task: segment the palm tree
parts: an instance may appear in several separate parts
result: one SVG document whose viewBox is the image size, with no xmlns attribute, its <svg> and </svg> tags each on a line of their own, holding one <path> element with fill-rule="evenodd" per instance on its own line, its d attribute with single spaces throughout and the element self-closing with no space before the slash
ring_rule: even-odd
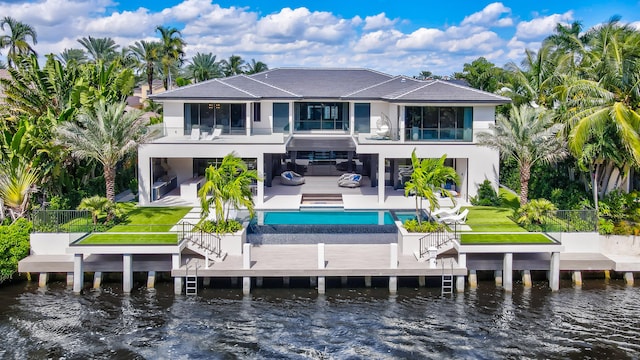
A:
<svg viewBox="0 0 640 360">
<path fill-rule="evenodd" d="M 538 162 L 552 164 L 565 158 L 568 154 L 565 141 L 556 135 L 562 128 L 562 124 L 554 124 L 552 119 L 553 113 L 540 108 L 536 109 L 524 104 L 519 107 L 511 107 L 508 118 L 498 113 L 495 125 L 490 125 L 491 132 L 483 132 L 478 134 L 478 144 L 499 150 L 501 158 L 505 161 L 515 160 L 520 172 L 520 203 L 523 207 L 528 202 L 528 185 L 530 178 L 532 166 Z"/>
<path fill-rule="evenodd" d="M 88 59 L 84 50 L 72 48 L 70 49 L 65 48 L 60 54 L 55 57 L 65 65 L 66 65 L 73 61 L 77 64 L 81 64 L 85 63 Z"/>
<path fill-rule="evenodd" d="M 145 119 L 141 118 L 142 113 L 138 110 L 125 111 L 126 103 L 108 103 L 101 101 L 94 105 L 95 112 L 84 108 L 78 115 L 78 122 L 67 122 L 57 125 L 57 143 L 68 148 L 72 155 L 80 159 L 94 159 L 101 163 L 103 167 L 106 187 L 106 197 L 111 201 L 115 201 L 115 175 L 117 163 L 129 153 L 135 150 L 140 143 L 144 143 L 151 137 L 152 133 L 146 130 Z"/>
<path fill-rule="evenodd" d="M 149 94 L 152 94 L 154 73 L 156 65 L 160 59 L 161 43 L 154 41 L 148 42 L 143 40 L 135 42 L 129 49 L 137 58 L 139 63 L 138 71 L 140 74 L 145 73 L 147 78 L 147 82 L 149 89 Z"/>
<path fill-rule="evenodd" d="M 117 53 L 117 48 L 119 47 L 112 38 L 108 37 L 104 38 L 95 38 L 91 36 L 87 36 L 77 40 L 86 50 L 94 62 L 97 62 L 101 60 L 108 62 L 114 59 Z"/>
<path fill-rule="evenodd" d="M 245 62 L 240 56 L 236 55 L 231 55 L 228 60 L 221 60 L 221 66 L 226 77 L 236 75 L 243 74 L 245 69 Z"/>
<path fill-rule="evenodd" d="M 4 207 L 6 206 L 13 221 L 25 216 L 31 194 L 37 190 L 35 185 L 39 178 L 38 172 L 35 168 L 23 161 L 3 161 L 0 165 L 0 220 L 4 220 Z"/>
<path fill-rule="evenodd" d="M 29 44 L 27 40 L 30 36 L 32 44 L 37 44 L 37 33 L 33 27 L 7 16 L 0 21 L 0 29 L 5 30 L 5 24 L 8 27 L 7 34 L 0 37 L 0 49 L 7 47 L 9 48 L 7 55 L 7 62 L 10 68 L 17 62 L 18 57 L 30 54 L 36 54 L 35 50 Z"/>
<path fill-rule="evenodd" d="M 437 192 L 452 199 L 452 194 L 443 186 L 448 182 L 453 181 L 459 184 L 459 177 L 454 168 L 444 165 L 446 158 L 446 154 L 437 159 L 418 159 L 414 148 L 411 157 L 413 171 L 410 180 L 405 183 L 405 196 L 412 194 L 415 196 L 416 206 L 416 214 L 419 225 L 421 221 L 422 198 L 426 199 L 429 203 L 429 213 L 433 212 L 439 205 Z"/>
<path fill-rule="evenodd" d="M 80 203 L 77 208 L 79 210 L 87 210 L 91 213 L 94 226 L 97 225 L 98 219 L 101 215 L 106 214 L 108 219 L 112 211 L 115 204 L 105 197 L 99 196 L 94 196 L 92 197 L 82 199 Z"/>
<path fill-rule="evenodd" d="M 227 222 L 229 215 L 231 209 L 247 208 L 251 216 L 253 216 L 254 210 L 254 205 L 251 185 L 256 181 L 260 180 L 256 170 L 249 170 L 246 163 L 234 153 L 230 153 L 224 157 L 221 163 L 217 167 L 212 165 L 205 170 L 205 182 L 198 193 L 202 207 L 202 220 L 206 219 L 211 211 L 211 207 L 213 204 L 216 221 L 221 222 Z"/>
<path fill-rule="evenodd" d="M 181 36 L 180 31 L 173 27 L 156 26 L 156 31 L 160 32 L 161 36 L 161 40 L 160 59 L 164 76 L 164 86 L 168 91 L 171 84 L 171 68 L 176 64 L 182 64 L 184 54 L 184 50 L 185 43 Z"/>
<path fill-rule="evenodd" d="M 205 54 L 201 53 L 197 53 L 192 59 L 186 70 L 189 76 L 193 78 L 195 82 L 200 82 L 214 78 L 222 77 L 223 73 L 220 67 L 220 64 L 216 62 L 216 56 L 211 53 Z"/>
<path fill-rule="evenodd" d="M 251 62 L 246 65 L 247 69 L 246 74 L 255 74 L 269 70 L 267 64 L 261 61 L 256 61 L 255 59 L 251 59 Z"/>
</svg>

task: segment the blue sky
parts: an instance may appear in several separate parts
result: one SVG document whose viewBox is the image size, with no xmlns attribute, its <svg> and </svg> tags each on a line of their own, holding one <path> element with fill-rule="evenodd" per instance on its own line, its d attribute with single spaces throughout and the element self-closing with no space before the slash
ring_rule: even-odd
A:
<svg viewBox="0 0 640 360">
<path fill-rule="evenodd" d="M 38 43 L 35 47 L 39 54 L 58 53 L 67 48 L 80 48 L 77 39 L 85 36 L 112 37 L 122 46 L 127 46 L 138 40 L 152 40 L 157 37 L 155 25 L 171 25 L 180 29 L 187 43 L 187 59 L 199 52 L 216 54 L 219 59 L 235 54 L 244 58 L 264 61 L 271 67 L 294 66 L 366 67 L 393 74 L 415 75 L 424 69 L 443 76 L 462 70 L 463 64 L 482 56 L 500 66 L 512 61 L 519 63 L 525 49 L 537 49 L 544 38 L 553 32 L 555 24 L 581 21 L 585 29 L 608 20 L 612 15 L 620 15 L 623 21 L 640 29 L 640 1 L 501 1 L 439 1 L 327 0 L 323 1 L 277 0 L 264 1 L 248 0 L 225 1 L 195 0 L 126 1 L 102 0 L 72 1 L 68 0 L 0 1 L 0 14 L 10 16 L 34 26 L 38 34 Z"/>
</svg>

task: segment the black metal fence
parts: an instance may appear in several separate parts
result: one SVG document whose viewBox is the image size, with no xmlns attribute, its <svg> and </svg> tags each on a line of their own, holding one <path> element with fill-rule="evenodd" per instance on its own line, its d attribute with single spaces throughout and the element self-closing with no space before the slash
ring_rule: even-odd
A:
<svg viewBox="0 0 640 360">
<path fill-rule="evenodd" d="M 34 232 L 43 233 L 63 233 L 88 232 L 93 229 L 92 219 L 89 211 L 85 210 L 39 210 L 32 213 L 31 217 L 34 227 Z"/>
<path fill-rule="evenodd" d="M 540 225 L 540 231 L 547 232 L 597 232 L 598 218 L 595 210 L 557 210 L 549 212 L 543 217 L 543 221 Z"/>
</svg>

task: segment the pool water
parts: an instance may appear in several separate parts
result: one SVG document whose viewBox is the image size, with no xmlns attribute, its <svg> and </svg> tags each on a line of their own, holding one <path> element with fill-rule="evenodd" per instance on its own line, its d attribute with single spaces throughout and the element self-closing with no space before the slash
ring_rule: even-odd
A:
<svg viewBox="0 0 640 360">
<path fill-rule="evenodd" d="M 359 225 L 389 225 L 394 224 L 394 220 L 390 212 L 386 211 L 269 211 L 263 213 L 263 221 L 259 221 L 265 225 Z"/>
</svg>

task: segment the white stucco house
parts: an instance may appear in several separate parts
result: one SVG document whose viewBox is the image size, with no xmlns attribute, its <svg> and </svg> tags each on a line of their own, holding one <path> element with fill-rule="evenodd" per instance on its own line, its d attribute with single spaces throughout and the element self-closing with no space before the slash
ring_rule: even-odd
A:
<svg viewBox="0 0 640 360">
<path fill-rule="evenodd" d="M 265 201 L 265 190 L 280 185 L 278 180 L 283 170 L 292 169 L 306 177 L 339 175 L 346 172 L 358 172 L 368 179 L 362 186 L 374 188 L 380 205 L 384 204 L 388 192 L 402 188 L 414 148 L 419 158 L 435 158 L 447 154 L 447 164 L 455 168 L 461 179 L 460 185 L 448 184 L 464 200 L 476 194 L 478 184 L 488 179 L 498 188 L 499 156 L 497 151 L 476 145 L 476 135 L 494 123 L 496 106 L 510 102 L 508 98 L 477 90 L 454 82 L 438 80 L 421 81 L 403 76 L 394 76 L 367 69 L 279 68 L 252 75 L 243 75 L 211 80 L 153 95 L 152 99 L 164 105 L 164 120 L 160 136 L 151 142 L 140 146 L 138 152 L 140 205 L 151 205 L 169 194 L 187 199 L 194 199 L 206 167 L 233 151 L 253 166 L 264 179 L 255 189 L 256 207 L 260 207 Z"/>
</svg>

